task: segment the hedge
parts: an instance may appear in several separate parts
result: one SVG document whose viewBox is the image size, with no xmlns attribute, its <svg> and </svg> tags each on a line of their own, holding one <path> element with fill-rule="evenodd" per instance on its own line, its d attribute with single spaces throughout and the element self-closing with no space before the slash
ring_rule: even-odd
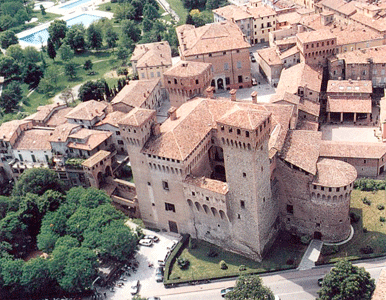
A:
<svg viewBox="0 0 386 300">
<path fill-rule="evenodd" d="M 164 277 L 164 284 L 166 284 L 169 280 L 169 279 L 171 268 L 173 265 L 176 259 L 176 257 L 178 257 L 186 245 L 188 244 L 190 236 L 189 234 L 183 234 L 183 236 L 181 240 L 177 245 L 172 251 L 168 257 L 166 263 L 165 262 Z"/>
</svg>

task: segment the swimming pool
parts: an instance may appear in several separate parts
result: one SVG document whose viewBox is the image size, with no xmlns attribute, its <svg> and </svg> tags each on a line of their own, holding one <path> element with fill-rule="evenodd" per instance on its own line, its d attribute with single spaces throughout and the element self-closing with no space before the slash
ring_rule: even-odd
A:
<svg viewBox="0 0 386 300">
<path fill-rule="evenodd" d="M 22 38 L 19 39 L 22 41 L 30 44 L 37 45 L 41 45 L 42 43 L 46 43 L 49 37 L 48 29 L 43 29 L 39 31 L 31 34 Z M 76 17 L 66 20 L 68 28 L 76 24 L 83 24 L 85 28 L 86 27 L 87 27 L 92 23 L 102 18 L 99 16 L 92 15 L 88 14 L 81 14 Z"/>
<path fill-rule="evenodd" d="M 65 9 L 65 10 L 73 8 L 77 6 L 88 2 L 92 0 L 80 0 L 76 1 L 72 3 L 65 5 L 59 8 L 61 9 Z"/>
</svg>

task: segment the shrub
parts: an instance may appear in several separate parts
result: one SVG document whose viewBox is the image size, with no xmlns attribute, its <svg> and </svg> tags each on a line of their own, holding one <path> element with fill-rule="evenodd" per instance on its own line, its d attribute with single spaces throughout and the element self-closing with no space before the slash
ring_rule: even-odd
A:
<svg viewBox="0 0 386 300">
<path fill-rule="evenodd" d="M 180 268 L 181 269 L 183 270 L 188 268 L 190 264 L 190 261 L 189 260 L 182 257 L 180 257 L 177 259 L 177 263 Z"/>
<path fill-rule="evenodd" d="M 380 204 L 378 206 L 377 204 L 377 209 L 380 210 L 384 210 L 385 206 L 384 208 L 384 205 Z"/>
<path fill-rule="evenodd" d="M 193 238 L 190 238 L 189 241 L 189 249 L 193 249 L 197 248 L 197 240 Z"/>
<path fill-rule="evenodd" d="M 287 260 L 286 263 L 288 265 L 293 265 L 295 261 L 293 260 L 295 259 L 291 258 Z"/>
<path fill-rule="evenodd" d="M 362 200 L 363 203 L 370 206 L 371 204 L 371 200 L 367 199 L 367 197 L 364 197 Z"/>
<path fill-rule="evenodd" d="M 128 72 L 127 68 L 122 68 L 124 67 L 120 68 L 117 70 L 117 74 L 119 75 L 123 75 L 127 76 Z"/>
<path fill-rule="evenodd" d="M 354 186 L 354 188 L 358 189 L 362 191 L 371 191 L 384 190 L 385 188 L 386 182 L 383 180 L 377 180 L 366 178 L 362 178 L 355 181 Z"/>
<path fill-rule="evenodd" d="M 367 233 L 368 231 L 366 227 L 363 227 L 363 233 Z"/>
<path fill-rule="evenodd" d="M 245 271 L 246 270 L 246 266 L 244 265 L 240 265 L 239 267 L 239 271 Z"/>
<path fill-rule="evenodd" d="M 220 264 L 220 268 L 223 270 L 229 269 L 228 268 L 228 267 L 225 261 L 223 260 L 221 260 L 219 264 Z"/>
<path fill-rule="evenodd" d="M 351 223 L 355 223 L 359 222 L 360 218 L 361 217 L 357 214 L 353 212 L 351 212 L 350 215 L 350 219 Z"/>
<path fill-rule="evenodd" d="M 360 252 L 363 254 L 370 254 L 374 252 L 371 246 L 367 245 L 367 246 L 360 248 Z"/>
<path fill-rule="evenodd" d="M 301 236 L 300 240 L 302 244 L 307 245 L 310 243 L 311 239 L 312 238 L 308 235 L 303 235 L 305 236 Z"/>
<path fill-rule="evenodd" d="M 380 222 L 386 222 L 386 218 L 382 216 L 380 218 Z"/>
<path fill-rule="evenodd" d="M 106 11 L 111 11 L 111 6 L 110 5 L 106 5 L 105 7 Z"/>
<path fill-rule="evenodd" d="M 218 255 L 218 251 L 214 249 L 210 249 L 207 256 L 210 257 L 217 257 Z"/>
<path fill-rule="evenodd" d="M 331 255 L 335 254 L 339 252 L 339 246 L 335 245 L 329 246 L 327 245 L 325 245 L 322 247 L 321 254 L 326 256 L 327 255 Z"/>
</svg>

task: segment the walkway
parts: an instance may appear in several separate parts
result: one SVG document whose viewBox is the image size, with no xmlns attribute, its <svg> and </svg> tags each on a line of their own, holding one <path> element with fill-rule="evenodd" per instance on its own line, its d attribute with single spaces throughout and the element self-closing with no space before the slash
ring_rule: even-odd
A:
<svg viewBox="0 0 386 300">
<path fill-rule="evenodd" d="M 312 240 L 303 256 L 301 261 L 298 267 L 298 270 L 306 270 L 311 269 L 315 267 L 315 263 L 318 259 L 323 245 L 323 242 L 319 240 Z"/>
</svg>

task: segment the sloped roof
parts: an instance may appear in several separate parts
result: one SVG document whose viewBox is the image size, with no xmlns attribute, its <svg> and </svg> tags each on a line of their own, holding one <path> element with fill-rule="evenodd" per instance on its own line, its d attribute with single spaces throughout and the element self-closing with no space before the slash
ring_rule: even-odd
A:
<svg viewBox="0 0 386 300">
<path fill-rule="evenodd" d="M 170 68 L 164 72 L 164 76 L 186 77 L 199 75 L 201 74 L 211 67 L 212 64 L 208 63 L 191 61 L 179 61 L 178 63 Z"/>
<path fill-rule="evenodd" d="M 139 126 L 152 117 L 156 114 L 156 111 L 154 110 L 145 109 L 136 107 L 128 113 L 125 117 L 118 121 L 118 124 L 133 126 Z"/>
<path fill-rule="evenodd" d="M 90 101 L 83 102 L 78 105 L 66 115 L 66 118 L 71 119 L 89 120 L 89 121 L 94 119 L 95 117 L 99 117 L 103 115 L 104 111 L 107 107 L 108 106 L 104 103 L 93 100 L 88 100 Z"/>
<path fill-rule="evenodd" d="M 49 141 L 51 130 L 45 129 L 28 129 L 30 130 L 23 131 L 18 138 L 15 144 L 11 147 L 15 150 L 51 150 L 51 145 Z"/>
<path fill-rule="evenodd" d="M 312 183 L 318 185 L 329 187 L 341 187 L 349 185 L 355 181 L 357 177 L 357 173 L 356 169 L 352 165 L 342 161 L 333 159 L 321 158 L 317 163 L 317 173 Z"/>
<path fill-rule="evenodd" d="M 172 65 L 171 53 L 171 49 L 167 41 L 163 41 L 159 42 L 144 44 L 137 44 L 130 60 L 133 61 L 137 61 L 136 67 L 140 68 L 145 67 L 164 66 L 162 65 L 168 66 Z"/>
<path fill-rule="evenodd" d="M 320 156 L 327 157 L 352 158 L 358 158 L 379 159 L 386 154 L 386 144 L 382 143 L 355 142 L 341 141 L 322 141 L 320 149 Z"/>
</svg>

